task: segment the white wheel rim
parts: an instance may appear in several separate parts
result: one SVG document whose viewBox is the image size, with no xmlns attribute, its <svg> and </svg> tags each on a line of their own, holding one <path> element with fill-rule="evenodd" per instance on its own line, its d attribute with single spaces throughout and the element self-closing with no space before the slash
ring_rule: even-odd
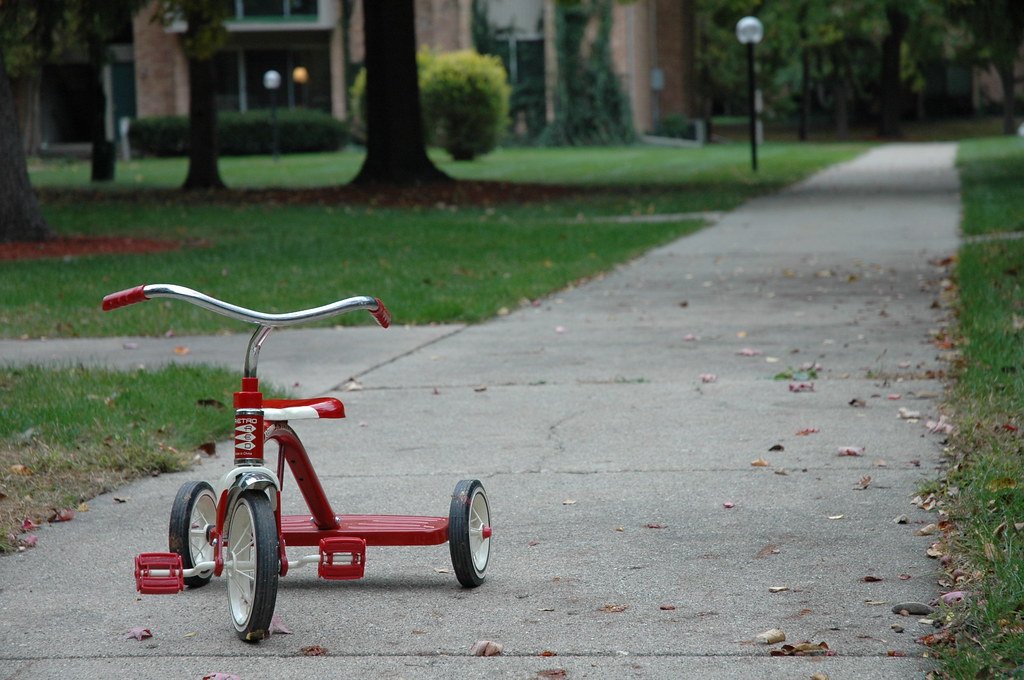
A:
<svg viewBox="0 0 1024 680">
<path fill-rule="evenodd" d="M 252 511 L 248 503 L 238 502 L 235 507 L 230 523 L 226 550 L 228 554 L 225 562 L 230 610 L 237 628 L 244 628 L 251 614 L 255 592 L 256 566 L 256 552 L 254 522 Z"/>
<path fill-rule="evenodd" d="M 215 525 L 217 510 L 213 496 L 208 493 L 201 493 L 193 507 L 190 520 L 189 539 L 189 548 L 193 566 L 203 562 L 214 561 L 214 550 L 208 539 L 208 527 Z M 204 576 L 210 572 L 203 572 Z"/>
<path fill-rule="evenodd" d="M 490 526 L 489 510 L 486 498 L 478 489 L 473 495 L 469 510 L 469 517 L 468 528 L 470 552 L 475 570 L 480 574 L 484 571 L 488 563 L 490 537 L 484 538 L 484 529 Z"/>
</svg>

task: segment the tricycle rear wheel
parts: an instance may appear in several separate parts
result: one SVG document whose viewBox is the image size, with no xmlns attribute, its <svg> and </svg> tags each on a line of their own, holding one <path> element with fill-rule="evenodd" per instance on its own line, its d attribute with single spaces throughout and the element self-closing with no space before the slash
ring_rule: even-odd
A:
<svg viewBox="0 0 1024 680">
<path fill-rule="evenodd" d="M 491 524 L 489 506 L 484 488 L 480 480 L 462 480 L 456 486 L 452 496 L 450 507 L 448 533 L 450 553 L 456 577 L 463 586 L 469 588 L 477 587 L 483 583 L 490 554 L 490 540 Z"/>
<path fill-rule="evenodd" d="M 214 547 L 209 541 L 209 528 L 216 525 L 217 511 L 217 502 L 212 486 L 204 481 L 190 481 L 181 486 L 173 502 L 170 516 L 168 537 L 169 551 L 180 555 L 183 569 L 193 569 L 198 563 L 214 561 Z M 213 572 L 212 568 L 197 575 L 185 578 L 184 584 L 191 588 L 198 588 L 210 582 Z"/>
</svg>

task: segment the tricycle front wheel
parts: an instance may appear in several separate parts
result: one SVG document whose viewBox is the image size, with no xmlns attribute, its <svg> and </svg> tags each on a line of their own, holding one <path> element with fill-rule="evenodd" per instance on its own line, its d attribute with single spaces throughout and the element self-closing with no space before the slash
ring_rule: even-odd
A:
<svg viewBox="0 0 1024 680">
<path fill-rule="evenodd" d="M 462 480 L 457 484 L 453 493 L 450 507 L 448 533 L 450 552 L 453 566 L 457 578 L 464 587 L 473 588 L 482 584 L 489 561 L 491 541 L 491 522 L 489 506 L 483 484 L 478 480 Z"/>
<path fill-rule="evenodd" d="M 251 490 L 240 494 L 229 511 L 225 549 L 225 573 L 228 589 L 229 609 L 236 632 L 241 639 L 247 642 L 258 642 L 267 636 L 275 607 L 280 564 L 278 537 L 275 516 L 268 497 L 261 491 Z"/>
</svg>

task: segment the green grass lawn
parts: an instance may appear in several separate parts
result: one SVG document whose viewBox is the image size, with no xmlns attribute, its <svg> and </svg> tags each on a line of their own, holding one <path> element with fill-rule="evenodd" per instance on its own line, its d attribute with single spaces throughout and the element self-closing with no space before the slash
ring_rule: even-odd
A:
<svg viewBox="0 0 1024 680">
<path fill-rule="evenodd" d="M 311 307 L 354 294 L 373 294 L 387 301 L 396 323 L 479 322 L 526 299 L 542 297 L 702 227 L 701 219 L 622 223 L 599 220 L 605 216 L 664 214 L 730 209 L 751 196 L 774 191 L 830 164 L 852 158 L 867 145 L 770 145 L 762 151 L 761 173 L 752 173 L 744 146 L 722 146 L 696 150 L 631 147 L 611 149 L 509 149 L 470 163 L 441 163 L 458 179 L 541 182 L 578 187 L 564 198 L 523 204 L 497 200 L 490 205 L 428 202 L 403 208 L 378 208 L 372 196 L 357 203 L 310 203 L 287 191 L 259 197 L 233 192 L 185 197 L 175 190 L 186 173 L 183 159 L 154 159 L 120 164 L 117 182 L 97 188 L 87 183 L 87 163 L 33 162 L 32 181 L 41 188 L 46 217 L 59 234 L 169 239 L 183 243 L 181 250 L 147 255 L 112 255 L 0 262 L 0 333 L 3 337 L 150 335 L 241 331 L 249 327 L 181 302 L 157 300 L 121 313 L 101 313 L 100 300 L 107 293 L 144 283 L 178 283 L 257 310 L 282 311 Z M 55 512 L 134 476 L 178 468 L 190 461 L 197 444 L 225 436 L 226 413 L 196 404 L 211 398 L 229 405 L 235 377 L 217 369 L 198 368 L 126 373 L 70 368 L 0 369 L 0 405 L 5 415 L 0 430 L 0 552 L 26 541 L 18 529 L 25 517 L 41 522 Z M 231 186 L 305 188 L 347 182 L 357 171 L 362 157 L 352 153 L 221 160 L 224 178 Z M 369 315 L 352 315 L 328 322 L 371 323 Z"/>
<path fill-rule="evenodd" d="M 962 358 L 949 407 L 955 414 L 958 431 L 950 440 L 954 459 L 944 486 L 944 507 L 952 524 L 944 540 L 955 556 L 945 580 L 945 590 L 963 590 L 969 595 L 951 628 L 957 645 L 937 647 L 947 678 L 1018 677 L 1024 667 L 1024 532 L 1024 456 L 1024 419 L 1020 410 L 1024 400 L 1024 240 L 1003 239 L 967 244 L 961 248 L 956 274 L 959 289 L 958 316 Z M 963 185 L 965 235 L 1024 231 L 1024 195 L 1019 186 L 1024 165 L 1024 139 L 1000 138 L 961 143 L 958 161 Z"/>
</svg>

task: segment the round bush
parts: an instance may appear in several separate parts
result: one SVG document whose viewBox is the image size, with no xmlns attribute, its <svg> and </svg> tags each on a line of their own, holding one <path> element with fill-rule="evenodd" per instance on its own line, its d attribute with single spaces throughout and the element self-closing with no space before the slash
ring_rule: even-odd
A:
<svg viewBox="0 0 1024 680">
<path fill-rule="evenodd" d="M 482 55 L 470 50 L 437 55 L 421 72 L 421 101 L 427 137 L 446 150 L 456 160 L 470 160 L 493 149 L 501 138 L 508 123 L 510 90 L 505 70 L 499 58 L 491 55 Z"/>
</svg>

